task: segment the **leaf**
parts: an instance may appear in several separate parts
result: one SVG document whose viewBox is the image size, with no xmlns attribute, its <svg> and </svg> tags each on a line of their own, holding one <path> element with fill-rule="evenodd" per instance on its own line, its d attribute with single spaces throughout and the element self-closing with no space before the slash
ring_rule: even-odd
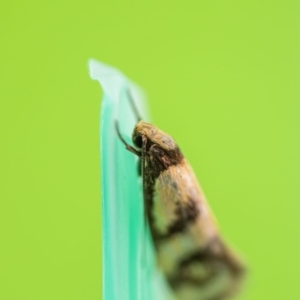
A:
<svg viewBox="0 0 300 300">
<path fill-rule="evenodd" d="M 133 300 L 168 299 L 168 291 L 160 271 L 156 268 L 155 255 L 149 233 L 145 227 L 143 208 L 142 181 L 138 174 L 138 157 L 127 151 L 117 136 L 114 122 L 118 120 L 121 133 L 129 144 L 133 144 L 130 137 L 137 120 L 136 116 L 128 98 L 129 89 L 140 115 L 144 120 L 148 120 L 143 93 L 139 87 L 125 77 L 121 72 L 116 69 L 94 60 L 89 60 L 90 75 L 92 79 L 98 80 L 103 89 L 103 96 L 101 114 L 100 135 L 102 194 L 102 232 L 103 239 L 102 243 L 103 251 L 103 300 L 110 300 L 114 299 Z"/>
</svg>

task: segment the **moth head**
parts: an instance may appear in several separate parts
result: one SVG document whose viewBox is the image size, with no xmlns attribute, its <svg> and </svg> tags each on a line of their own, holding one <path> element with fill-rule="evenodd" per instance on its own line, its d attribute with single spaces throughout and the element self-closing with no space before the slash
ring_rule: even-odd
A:
<svg viewBox="0 0 300 300">
<path fill-rule="evenodd" d="M 177 149 L 177 146 L 174 140 L 168 135 L 162 131 L 160 130 L 155 126 L 151 124 L 147 123 L 143 121 L 139 121 L 135 127 L 133 132 L 132 139 L 133 142 L 136 147 L 141 149 L 143 145 L 143 141 L 146 142 L 146 148 L 148 148 L 152 145 L 154 144 L 163 149 L 168 151 Z"/>
</svg>

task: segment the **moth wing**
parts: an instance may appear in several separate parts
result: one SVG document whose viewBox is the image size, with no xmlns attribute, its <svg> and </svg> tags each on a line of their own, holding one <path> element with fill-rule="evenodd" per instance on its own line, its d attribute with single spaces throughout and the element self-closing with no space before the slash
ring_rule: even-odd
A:
<svg viewBox="0 0 300 300">
<path fill-rule="evenodd" d="M 211 212 L 204 195 L 189 165 L 185 161 L 183 164 L 170 167 L 159 175 L 155 182 L 152 213 L 155 217 L 152 221 L 152 229 L 159 262 L 171 286 L 180 300 L 217 300 L 226 299 L 238 289 L 243 272 L 243 267 L 240 261 L 226 245 L 220 237 L 214 217 Z"/>
</svg>

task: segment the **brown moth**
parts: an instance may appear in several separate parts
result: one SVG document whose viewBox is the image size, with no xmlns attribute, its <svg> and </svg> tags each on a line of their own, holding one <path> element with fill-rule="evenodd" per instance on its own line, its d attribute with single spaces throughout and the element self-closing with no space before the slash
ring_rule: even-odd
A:
<svg viewBox="0 0 300 300">
<path fill-rule="evenodd" d="M 148 222 L 156 251 L 158 263 L 177 299 L 182 300 L 218 300 L 227 299 L 237 291 L 244 273 L 244 268 L 241 262 L 225 244 L 219 234 L 216 223 L 200 187 L 191 168 L 177 145 L 171 137 L 153 125 L 140 120 L 135 127 L 132 136 L 132 140 L 135 147 L 130 146 L 121 135 L 116 122 L 117 134 L 128 150 L 141 158 L 141 170 L 143 185 L 145 216 Z"/>
</svg>

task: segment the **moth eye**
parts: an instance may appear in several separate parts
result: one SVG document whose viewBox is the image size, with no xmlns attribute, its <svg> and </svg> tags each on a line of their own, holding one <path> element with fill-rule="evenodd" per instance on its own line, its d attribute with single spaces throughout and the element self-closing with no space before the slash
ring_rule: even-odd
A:
<svg viewBox="0 0 300 300">
<path fill-rule="evenodd" d="M 136 147 L 141 148 L 142 148 L 143 141 L 142 140 L 142 136 L 141 135 L 137 135 L 134 139 L 134 141 L 133 141 Z"/>
</svg>

